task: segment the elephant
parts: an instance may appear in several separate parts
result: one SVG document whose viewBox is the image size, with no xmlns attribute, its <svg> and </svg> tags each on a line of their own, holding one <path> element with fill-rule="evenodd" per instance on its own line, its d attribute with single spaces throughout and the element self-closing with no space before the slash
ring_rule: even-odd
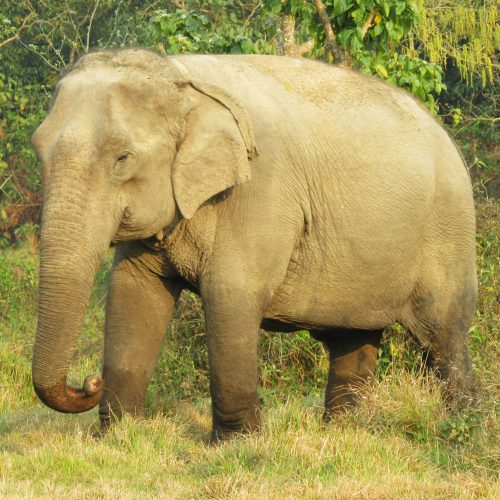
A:
<svg viewBox="0 0 500 500">
<path fill-rule="evenodd" d="M 58 82 L 48 115 L 31 138 L 42 167 L 43 198 L 38 319 L 32 367 L 33 386 L 40 399 L 55 411 L 81 413 L 98 405 L 103 429 L 125 413 L 142 415 L 146 393 L 172 313 L 183 288 L 200 295 L 205 317 L 214 441 L 260 428 L 260 399 L 258 395 L 258 337 L 261 328 L 281 333 L 306 329 L 327 348 L 329 366 L 324 415 L 327 420 L 355 403 L 357 387 L 373 376 L 383 329 L 397 322 L 418 341 L 431 368 L 442 379 L 446 397 L 458 401 L 473 397 L 476 387 L 468 346 L 468 331 L 473 318 L 477 294 L 474 209 L 470 177 L 456 146 L 430 113 L 404 91 L 356 71 L 305 58 L 259 55 L 162 55 L 142 48 L 99 51 L 85 55 Z M 96 269 L 111 245 L 116 247 L 105 312 L 103 375 L 88 377 L 80 390 L 67 384 L 67 374 L 77 344 Z"/>
</svg>

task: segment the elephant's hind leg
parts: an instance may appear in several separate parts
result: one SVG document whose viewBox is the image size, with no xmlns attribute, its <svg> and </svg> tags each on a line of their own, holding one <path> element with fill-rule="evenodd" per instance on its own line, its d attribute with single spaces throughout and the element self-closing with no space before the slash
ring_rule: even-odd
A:
<svg viewBox="0 0 500 500">
<path fill-rule="evenodd" d="M 451 281 L 441 286 L 437 283 L 429 281 L 420 283 L 416 289 L 411 304 L 411 310 L 403 324 L 408 328 L 420 344 L 427 356 L 426 360 L 428 364 L 444 382 L 445 397 L 461 406 L 468 403 L 475 397 L 476 389 L 468 346 L 468 331 L 473 319 L 477 294 L 475 282 L 475 276 L 459 287 Z"/>
<path fill-rule="evenodd" d="M 324 417 L 327 421 L 335 414 L 350 408 L 356 404 L 357 391 L 374 373 L 383 330 L 353 330 L 337 330 L 325 332 L 312 332 L 312 337 L 322 341 L 328 350 L 330 364 L 329 369 L 327 386 L 325 396 L 325 408 Z"/>
</svg>

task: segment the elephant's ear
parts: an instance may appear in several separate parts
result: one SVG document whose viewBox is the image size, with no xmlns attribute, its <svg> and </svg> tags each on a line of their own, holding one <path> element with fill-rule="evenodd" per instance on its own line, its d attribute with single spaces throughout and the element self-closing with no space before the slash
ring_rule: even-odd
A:
<svg viewBox="0 0 500 500">
<path fill-rule="evenodd" d="M 251 122 L 246 110 L 230 95 L 218 88 L 205 84 L 190 81 L 185 83 L 192 95 L 193 105 L 187 115 L 184 135 L 177 152 L 173 165 L 172 180 L 175 199 L 182 214 L 186 219 L 192 218 L 198 208 L 206 201 L 215 195 L 231 187 L 248 181 L 252 177 L 249 161 L 257 156 Z"/>
</svg>

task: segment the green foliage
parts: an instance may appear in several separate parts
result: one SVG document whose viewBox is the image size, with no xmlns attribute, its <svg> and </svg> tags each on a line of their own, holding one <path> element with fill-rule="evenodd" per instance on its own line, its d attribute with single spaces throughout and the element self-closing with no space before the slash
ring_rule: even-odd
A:
<svg viewBox="0 0 500 500">
<path fill-rule="evenodd" d="M 324 5 L 335 39 L 329 41 L 314 2 L 302 0 L 244 0 L 236 3 L 230 0 L 192 0 L 156 2 L 117 0 L 95 1 L 67 0 L 63 4 L 49 0 L 38 2 L 5 0 L 0 17 L 0 230 L 3 234 L 3 243 L 17 239 L 16 229 L 27 222 L 37 222 L 40 200 L 40 183 L 38 165 L 30 143 L 31 134 L 45 115 L 50 95 L 59 75 L 79 57 L 91 49 L 135 45 L 154 47 L 168 54 L 187 53 L 252 53 L 271 54 L 296 53 L 311 58 L 347 64 L 410 91 L 427 105 L 432 112 L 444 111 L 446 120 L 457 126 L 457 136 L 468 148 L 476 150 L 478 139 L 490 149 L 466 157 L 482 178 L 489 178 L 492 170 L 489 160 L 495 149 L 494 99 L 497 92 L 484 87 L 493 80 L 494 49 L 498 47 L 498 27 L 495 23 L 497 8 L 493 0 L 487 0 L 477 9 L 473 0 L 448 1 L 422 0 L 323 0 Z M 477 105 L 482 109 L 478 118 Z"/>
<path fill-rule="evenodd" d="M 459 143 L 473 179 L 475 194 L 482 197 L 487 196 L 500 197 L 500 178 L 498 174 L 500 167 L 500 157 L 498 153 L 500 146 L 500 136 L 498 132 L 498 100 L 500 80 L 497 79 L 493 85 L 482 87 L 480 76 L 476 76 L 471 87 L 461 80 L 457 67 L 447 71 L 446 77 L 449 90 L 440 101 L 445 122 L 449 124 L 452 137 Z"/>
<path fill-rule="evenodd" d="M 463 444 L 471 441 L 475 431 L 481 423 L 480 415 L 472 411 L 461 414 L 451 415 L 448 417 L 439 421 L 437 427 L 440 438 L 454 444 Z"/>
<path fill-rule="evenodd" d="M 178 399 L 194 399 L 202 397 L 208 393 L 208 363 L 206 347 L 205 329 L 200 301 L 193 293 L 184 292 L 171 324 L 170 330 L 150 387 L 149 394 L 150 405 L 156 410 L 161 409 L 165 411 L 169 410 Z M 152 393 L 161 394 L 163 401 L 160 405 L 157 397 L 152 397 Z"/>
<path fill-rule="evenodd" d="M 416 0 L 416 5 L 421 14 L 421 21 L 411 35 L 408 47 L 411 52 L 421 54 L 432 62 L 445 66 L 451 64 L 458 69 L 462 80 L 466 81 L 469 86 L 473 86 L 475 80 L 479 78 L 483 87 L 494 82 L 494 74 L 495 52 L 500 49 L 500 26 L 498 22 L 498 2 L 494 0 Z"/>
<path fill-rule="evenodd" d="M 23 314 L 23 310 L 26 305 L 30 306 L 29 312 L 34 313 L 34 302 L 36 295 L 37 280 L 38 276 L 34 258 L 27 259 L 23 252 L 19 257 L 13 258 L 6 254 L 0 253 L 0 320 L 4 326 L 11 323 L 12 328 L 6 328 L 2 333 L 7 333 L 14 330 L 14 324 L 15 320 L 18 316 Z"/>
<path fill-rule="evenodd" d="M 151 36 L 156 43 L 160 43 L 163 51 L 168 54 L 189 53 L 276 53 L 275 46 L 252 26 L 245 26 L 243 20 L 238 17 L 236 11 L 226 8 L 229 2 L 214 2 L 214 8 L 209 18 L 202 9 L 189 11 L 181 9 L 177 9 L 171 12 L 164 9 L 155 11 L 150 20 Z"/>
<path fill-rule="evenodd" d="M 137 8 L 121 0 L 110 0 L 94 4 L 80 0 L 68 0 L 62 9 L 59 2 L 48 1 L 36 2 L 7 0 L 3 3 L 0 18 L 0 229 L 4 243 L 17 239 L 15 230 L 24 223 L 36 222 L 39 214 L 40 188 L 39 166 L 30 139 L 36 127 L 45 117 L 52 90 L 61 72 L 92 47 L 111 47 L 126 44 L 143 43 L 146 21 L 134 23 L 139 16 Z"/>
<path fill-rule="evenodd" d="M 364 72 L 380 78 L 399 87 L 407 89 L 425 103 L 432 113 L 438 113 L 438 108 L 435 96 L 439 96 L 443 90 L 447 89 L 446 85 L 443 81 L 444 75 L 443 69 L 439 65 L 431 63 L 417 57 L 413 57 L 403 54 L 394 53 L 390 58 L 385 51 L 374 57 L 370 52 L 360 50 L 355 55 L 357 61 Z"/>
<path fill-rule="evenodd" d="M 325 4 L 333 6 L 334 23 L 341 44 L 353 54 L 364 47 L 378 52 L 382 50 L 393 50 L 396 43 L 403 39 L 418 23 L 418 13 L 413 2 L 404 0 L 343 0 L 325 2 Z"/>
<path fill-rule="evenodd" d="M 328 51 L 324 28 L 315 10 L 313 3 L 297 0 L 265 2 L 254 12 L 252 17 L 245 17 L 250 9 L 250 1 L 247 9 L 228 8 L 227 0 L 212 1 L 208 9 L 197 2 L 187 2 L 186 8 L 169 11 L 165 9 L 155 11 L 150 20 L 152 41 L 169 54 L 189 52 L 210 53 L 255 53 L 274 54 L 283 51 L 283 16 L 293 16 L 295 24 L 295 37 L 298 44 L 306 43 L 310 39 L 315 41 L 307 57 L 322 58 L 333 61 L 332 53 Z M 324 2 L 329 12 L 338 43 L 345 49 L 348 58 L 352 64 L 367 73 L 380 77 L 413 93 L 430 107 L 434 113 L 438 110 L 434 99 L 446 86 L 442 83 L 443 71 L 437 64 L 430 64 L 415 55 L 411 57 L 397 51 L 396 47 L 418 23 L 418 12 L 412 2 L 401 0 L 343 0 Z"/>
<path fill-rule="evenodd" d="M 422 351 L 416 343 L 401 325 L 395 325 L 385 330 L 378 358 L 376 373 L 380 379 L 396 371 L 403 370 L 415 374 L 421 371 L 423 360 Z"/>
<path fill-rule="evenodd" d="M 165 345 L 153 378 L 148 398 L 151 409 L 167 411 L 180 399 L 194 400 L 205 397 L 209 392 L 208 361 L 204 321 L 200 299 L 191 292 L 184 292 L 174 316 Z M 281 334 L 261 332 L 260 343 L 260 362 L 261 396 L 264 401 L 284 401 L 288 396 L 290 390 L 297 394 L 307 395 L 325 383 L 327 357 L 320 343 L 312 339 L 307 331 L 291 334 Z M 161 403 L 157 402 L 161 394 Z"/>
<path fill-rule="evenodd" d="M 284 334 L 268 332 L 262 332 L 260 344 L 260 369 L 262 385 L 262 397 L 265 402 L 276 399 L 282 402 L 287 396 L 287 392 L 290 390 L 297 394 L 306 396 L 317 391 L 317 387 L 322 387 L 326 382 L 326 376 L 328 361 L 328 357 L 321 343 L 313 339 L 306 330 L 290 334 Z"/>
</svg>

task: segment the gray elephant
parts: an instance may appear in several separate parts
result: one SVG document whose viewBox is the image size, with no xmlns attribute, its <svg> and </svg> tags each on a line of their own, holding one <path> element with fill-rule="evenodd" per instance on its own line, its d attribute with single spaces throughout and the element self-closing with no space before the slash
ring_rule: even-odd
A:
<svg viewBox="0 0 500 500">
<path fill-rule="evenodd" d="M 83 57 L 59 83 L 47 118 L 34 133 L 33 142 L 42 164 L 44 192 L 38 325 L 33 362 L 33 385 L 42 402 L 61 412 L 84 412 L 99 404 L 102 426 L 109 426 L 110 414 L 142 413 L 147 389 L 173 309 L 182 289 L 189 288 L 201 295 L 206 320 L 214 439 L 259 428 L 257 350 L 260 327 L 282 332 L 307 329 L 328 348 L 330 363 L 325 402 L 325 417 L 353 403 L 354 387 L 373 373 L 383 328 L 397 322 L 405 326 L 418 341 L 452 397 L 465 398 L 475 391 L 466 337 L 474 314 L 477 291 L 475 264 L 475 221 L 470 181 L 458 151 L 445 132 L 422 107 L 402 91 L 352 71 L 309 60 L 268 56 L 161 56 L 143 49 L 97 52 Z M 106 309 L 103 380 L 90 377 L 80 390 L 67 385 L 67 372 L 78 339 L 96 268 L 112 243 L 116 250 Z"/>
</svg>

